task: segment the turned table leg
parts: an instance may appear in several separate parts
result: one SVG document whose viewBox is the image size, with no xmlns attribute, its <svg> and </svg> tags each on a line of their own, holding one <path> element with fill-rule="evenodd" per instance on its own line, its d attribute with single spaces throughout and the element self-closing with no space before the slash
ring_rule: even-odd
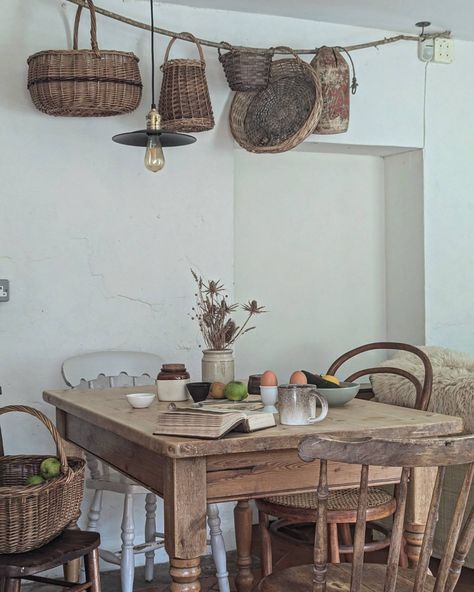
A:
<svg viewBox="0 0 474 592">
<path fill-rule="evenodd" d="M 406 542 L 406 551 L 410 567 L 415 567 L 418 563 L 430 504 L 436 478 L 436 468 L 415 468 L 411 470 L 407 511 L 404 535 Z"/>
<path fill-rule="evenodd" d="M 235 530 L 237 553 L 237 566 L 238 572 L 236 578 L 236 585 L 238 592 L 250 592 L 253 585 L 252 560 L 251 554 L 252 532 L 252 510 L 248 500 L 238 501 L 234 511 Z"/>
<path fill-rule="evenodd" d="M 164 469 L 164 479 L 165 547 L 170 559 L 170 574 L 172 581 L 169 592 L 200 592 L 201 588 L 200 581 L 200 558 L 206 551 L 207 546 L 206 517 L 207 504 L 206 475 L 206 459 L 198 458 L 166 458 Z"/>
</svg>

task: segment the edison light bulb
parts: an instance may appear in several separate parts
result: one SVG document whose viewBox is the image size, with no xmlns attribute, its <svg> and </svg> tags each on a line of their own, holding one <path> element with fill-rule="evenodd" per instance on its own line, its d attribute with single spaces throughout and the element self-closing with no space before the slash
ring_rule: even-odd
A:
<svg viewBox="0 0 474 592">
<path fill-rule="evenodd" d="M 164 167 L 165 163 L 164 155 L 158 134 L 150 134 L 148 139 L 144 162 L 147 169 L 153 172 L 158 172 Z"/>
</svg>

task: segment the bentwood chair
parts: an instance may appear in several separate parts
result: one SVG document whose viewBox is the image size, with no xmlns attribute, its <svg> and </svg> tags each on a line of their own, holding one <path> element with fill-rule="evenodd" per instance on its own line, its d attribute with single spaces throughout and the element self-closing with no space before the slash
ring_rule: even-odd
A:
<svg viewBox="0 0 474 592">
<path fill-rule="evenodd" d="M 154 494 L 132 480 L 114 471 L 105 463 L 100 462 L 94 456 L 86 454 L 90 474 L 90 478 L 86 481 L 86 487 L 94 492 L 88 515 L 88 531 L 98 531 L 104 492 L 111 492 L 123 495 L 124 501 L 121 528 L 122 547 L 119 553 L 100 548 L 100 557 L 105 561 L 120 565 L 122 592 L 133 592 L 135 562 L 134 557 L 137 553 L 145 554 L 145 581 L 152 581 L 154 573 L 154 559 L 155 551 L 164 546 L 164 534 L 156 531 L 156 514 L 157 500 Z M 65 360 L 62 366 L 63 377 L 68 386 L 86 389 L 95 389 L 100 397 L 100 389 L 117 387 L 153 385 L 161 367 L 162 361 L 160 357 L 152 353 L 124 351 L 100 351 L 79 355 Z M 217 504 L 209 504 L 208 509 L 208 522 L 210 530 L 210 542 L 216 569 L 220 592 L 229 592 L 229 587 L 225 548 L 218 508 Z M 138 496 L 145 496 L 145 543 L 135 544 L 134 499 Z"/>
<path fill-rule="evenodd" d="M 293 525 L 315 523 L 318 500 L 315 492 L 276 496 L 257 501 L 261 536 L 261 553 L 262 575 L 266 576 L 272 573 L 272 548 L 269 530 L 296 543 L 305 541 L 299 538 L 299 529 Z M 344 381 L 351 382 L 363 376 L 374 374 L 395 374 L 400 375 L 412 383 L 416 391 L 416 409 L 426 410 L 431 396 L 433 373 L 431 364 L 425 353 L 418 348 L 409 344 L 390 342 L 378 342 L 364 345 L 351 350 L 337 358 L 330 367 L 327 374 L 335 375 L 343 364 L 353 357 L 368 351 L 377 350 L 403 350 L 411 352 L 420 358 L 424 366 L 424 379 L 422 384 L 413 374 L 399 368 L 385 367 L 366 368 L 349 375 Z M 349 560 L 353 552 L 352 536 L 350 526 L 356 524 L 359 493 L 358 488 L 353 488 L 329 492 L 327 516 L 331 558 L 332 563 L 340 563 L 341 557 Z M 386 548 L 390 545 L 390 532 L 382 525 L 375 522 L 392 516 L 396 509 L 396 502 L 394 497 L 384 489 L 370 486 L 368 493 L 366 519 L 371 522 L 370 530 L 378 531 L 382 535 L 375 540 L 368 540 L 363 548 L 366 553 Z M 407 565 L 407 558 L 402 545 L 401 564 Z M 270 516 L 274 516 L 278 519 L 270 525 Z"/>
<path fill-rule="evenodd" d="M 453 592 L 460 575 L 466 554 L 472 545 L 474 537 L 474 507 L 469 507 L 467 503 L 474 475 L 474 435 L 465 436 L 398 441 L 368 438 L 341 440 L 311 436 L 304 439 L 299 445 L 299 455 L 305 461 L 315 461 L 315 477 L 319 471 L 319 483 L 317 489 L 318 504 L 314 545 L 314 565 L 297 566 L 273 573 L 262 580 L 259 587 L 260 592 L 381 592 Z M 328 496 L 327 465 L 328 461 L 361 465 L 360 492 L 358 503 L 352 564 L 328 564 L 328 545 L 326 524 L 328 508 Z M 387 564 L 364 564 L 364 542 L 366 531 L 366 517 L 369 491 L 368 484 L 369 463 L 378 466 L 403 467 L 396 498 L 397 508 L 394 518 L 393 534 Z M 399 568 L 410 471 L 415 467 L 438 467 L 434 490 L 429 510 L 419 563 L 415 569 Z M 465 464 L 465 475 L 446 541 L 445 549 L 436 578 L 429 574 L 429 565 L 446 467 Z"/>
</svg>

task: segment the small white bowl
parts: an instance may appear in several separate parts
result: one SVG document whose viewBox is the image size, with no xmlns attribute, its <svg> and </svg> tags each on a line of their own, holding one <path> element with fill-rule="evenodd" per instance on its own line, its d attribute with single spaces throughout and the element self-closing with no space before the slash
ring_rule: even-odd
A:
<svg viewBox="0 0 474 592">
<path fill-rule="evenodd" d="M 154 393 L 135 393 L 131 394 L 127 394 L 126 397 L 130 405 L 134 408 L 146 408 L 150 406 L 154 400 L 156 396 Z"/>
</svg>

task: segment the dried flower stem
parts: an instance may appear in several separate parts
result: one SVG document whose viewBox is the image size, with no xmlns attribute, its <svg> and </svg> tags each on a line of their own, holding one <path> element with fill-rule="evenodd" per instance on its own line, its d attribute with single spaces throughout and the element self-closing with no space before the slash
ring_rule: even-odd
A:
<svg viewBox="0 0 474 592">
<path fill-rule="evenodd" d="M 223 284 L 213 280 L 206 282 L 191 269 L 192 274 L 197 286 L 196 299 L 196 305 L 193 309 L 193 316 L 197 321 L 207 349 L 218 350 L 228 349 L 242 335 L 256 328 L 247 326 L 252 317 L 265 311 L 264 306 L 259 306 L 255 300 L 244 305 L 228 304 L 227 297 Z M 247 317 L 241 327 L 237 326 L 230 315 L 240 307 L 248 313 Z"/>
</svg>

